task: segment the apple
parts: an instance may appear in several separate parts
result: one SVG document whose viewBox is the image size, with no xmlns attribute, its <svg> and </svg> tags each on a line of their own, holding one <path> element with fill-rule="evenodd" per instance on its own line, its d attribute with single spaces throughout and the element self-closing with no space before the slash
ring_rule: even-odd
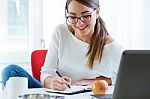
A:
<svg viewBox="0 0 150 99">
<path fill-rule="evenodd" d="M 106 94 L 108 90 L 108 83 L 104 80 L 96 80 L 93 82 L 92 89 L 92 93 L 95 95 Z"/>
</svg>

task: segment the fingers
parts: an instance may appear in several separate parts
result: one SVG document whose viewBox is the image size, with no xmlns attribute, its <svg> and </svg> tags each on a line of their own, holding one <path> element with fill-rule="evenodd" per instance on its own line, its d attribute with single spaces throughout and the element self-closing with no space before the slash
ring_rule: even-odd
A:
<svg viewBox="0 0 150 99">
<path fill-rule="evenodd" d="M 65 84 L 61 84 L 63 83 L 56 82 L 55 84 L 54 82 L 53 89 L 56 90 L 61 90 L 62 91 L 68 88 L 69 87 Z"/>
<path fill-rule="evenodd" d="M 67 81 L 67 85 L 71 85 L 71 78 L 70 78 L 66 76 L 61 77 L 66 81 Z"/>
<path fill-rule="evenodd" d="M 54 77 L 52 80 L 51 86 L 53 86 L 51 88 L 55 90 L 64 90 L 68 88 L 67 84 L 68 86 L 70 82 L 67 81 L 72 81 L 68 78 L 66 77 L 62 78 L 64 77 L 60 78 L 62 77 Z"/>
</svg>

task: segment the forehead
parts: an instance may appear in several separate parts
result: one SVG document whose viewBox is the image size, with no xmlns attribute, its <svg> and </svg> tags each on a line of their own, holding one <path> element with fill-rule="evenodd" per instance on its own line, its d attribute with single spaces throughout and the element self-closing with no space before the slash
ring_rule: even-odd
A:
<svg viewBox="0 0 150 99">
<path fill-rule="evenodd" d="M 93 9 L 86 6 L 80 3 L 75 0 L 73 0 L 69 3 L 68 8 L 68 10 L 69 12 L 79 14 L 85 11 L 92 11 Z"/>
</svg>

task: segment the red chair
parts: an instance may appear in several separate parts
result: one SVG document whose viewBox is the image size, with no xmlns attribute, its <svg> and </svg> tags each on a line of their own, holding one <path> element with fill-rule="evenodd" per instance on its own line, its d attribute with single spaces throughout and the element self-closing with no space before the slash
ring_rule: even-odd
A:
<svg viewBox="0 0 150 99">
<path fill-rule="evenodd" d="M 40 76 L 41 72 L 40 74 L 41 67 L 45 64 L 44 63 L 47 52 L 47 50 L 36 50 L 32 52 L 31 55 L 31 66 L 33 77 L 35 77 L 39 82 L 40 80 Z"/>
</svg>

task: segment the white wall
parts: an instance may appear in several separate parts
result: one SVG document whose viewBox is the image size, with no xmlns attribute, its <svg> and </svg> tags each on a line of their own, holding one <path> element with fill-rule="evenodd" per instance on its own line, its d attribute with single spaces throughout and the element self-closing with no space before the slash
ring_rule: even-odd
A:
<svg viewBox="0 0 150 99">
<path fill-rule="evenodd" d="M 150 8 L 150 1 L 148 0 L 101 0 L 103 1 L 101 5 L 102 16 L 105 21 L 109 31 L 111 35 L 123 45 L 125 49 L 150 49 L 150 27 L 149 29 L 150 23 L 150 18 L 149 20 L 150 14 L 149 10 Z"/>
<path fill-rule="evenodd" d="M 43 37 L 45 41 L 46 48 L 48 48 L 51 38 L 52 34 L 53 34 L 53 30 L 58 24 L 66 22 L 65 21 L 65 12 L 64 14 L 65 8 L 65 1 L 67 0 L 54 0 L 53 2 L 50 0 L 44 0 L 43 3 Z"/>
</svg>

